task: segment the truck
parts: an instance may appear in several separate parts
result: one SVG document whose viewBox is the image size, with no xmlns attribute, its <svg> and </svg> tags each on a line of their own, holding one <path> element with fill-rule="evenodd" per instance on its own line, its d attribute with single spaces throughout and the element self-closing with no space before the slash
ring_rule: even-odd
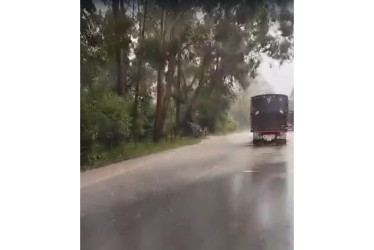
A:
<svg viewBox="0 0 374 250">
<path fill-rule="evenodd" d="M 251 109 L 250 113 L 251 123 L 251 131 L 253 134 L 253 143 L 255 146 L 264 144 L 269 143 L 274 143 L 277 145 L 283 145 L 287 143 L 288 119 L 289 110 L 288 109 L 288 96 L 280 94 L 265 94 L 251 97 Z"/>
</svg>

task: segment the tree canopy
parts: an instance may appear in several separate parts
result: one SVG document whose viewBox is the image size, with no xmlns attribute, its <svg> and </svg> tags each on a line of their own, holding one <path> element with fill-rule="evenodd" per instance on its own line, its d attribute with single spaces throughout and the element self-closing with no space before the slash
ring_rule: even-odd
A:
<svg viewBox="0 0 374 250">
<path fill-rule="evenodd" d="M 100 147 L 107 145 L 114 146 L 134 141 L 149 140 L 157 141 L 171 133 L 183 134 L 186 122 L 192 121 L 208 127 L 210 131 L 216 131 L 227 118 L 227 113 L 233 100 L 237 97 L 238 89 L 246 89 L 254 78 L 261 61 L 260 55 L 264 53 L 282 63 L 293 59 L 293 1 L 281 0 L 223 0 L 219 1 L 177 0 L 81 0 L 81 142 L 84 162 L 90 157 L 96 157 Z"/>
</svg>

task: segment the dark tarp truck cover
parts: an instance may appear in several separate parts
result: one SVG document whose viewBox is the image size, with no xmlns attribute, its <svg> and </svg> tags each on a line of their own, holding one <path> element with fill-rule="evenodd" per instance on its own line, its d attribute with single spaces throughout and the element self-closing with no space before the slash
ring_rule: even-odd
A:
<svg viewBox="0 0 374 250">
<path fill-rule="evenodd" d="M 274 94 L 269 94 L 265 95 L 260 95 L 252 97 L 251 102 L 251 123 L 252 131 L 270 131 L 275 130 L 275 131 L 287 129 L 288 105 L 288 98 L 286 95 Z"/>
</svg>

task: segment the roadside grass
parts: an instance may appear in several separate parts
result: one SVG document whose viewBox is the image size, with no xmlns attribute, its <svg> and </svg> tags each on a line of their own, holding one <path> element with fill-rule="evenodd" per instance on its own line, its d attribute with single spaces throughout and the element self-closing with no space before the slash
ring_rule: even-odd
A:
<svg viewBox="0 0 374 250">
<path fill-rule="evenodd" d="M 100 167 L 103 167 L 115 163 L 138 157 L 156 153 L 176 148 L 199 143 L 202 139 L 194 138 L 183 137 L 181 138 L 177 138 L 173 140 L 162 140 L 157 143 L 149 142 L 145 142 L 134 144 L 127 144 L 123 147 L 116 148 L 111 151 L 105 152 L 101 154 L 101 158 L 94 163 L 86 166 L 81 166 L 81 171 L 84 171 Z"/>
</svg>

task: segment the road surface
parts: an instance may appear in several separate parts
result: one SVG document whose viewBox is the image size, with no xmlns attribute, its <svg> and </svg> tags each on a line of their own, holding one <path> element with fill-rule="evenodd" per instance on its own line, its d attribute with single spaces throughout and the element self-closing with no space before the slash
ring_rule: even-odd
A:
<svg viewBox="0 0 374 250">
<path fill-rule="evenodd" d="M 81 173 L 81 250 L 107 250 L 239 250 L 243 249 L 264 250 L 293 250 L 293 133 L 289 134 L 287 146 L 275 146 L 255 147 L 251 146 L 251 137 L 249 132 L 211 137 L 198 144 L 131 160 L 87 172 Z"/>
</svg>

